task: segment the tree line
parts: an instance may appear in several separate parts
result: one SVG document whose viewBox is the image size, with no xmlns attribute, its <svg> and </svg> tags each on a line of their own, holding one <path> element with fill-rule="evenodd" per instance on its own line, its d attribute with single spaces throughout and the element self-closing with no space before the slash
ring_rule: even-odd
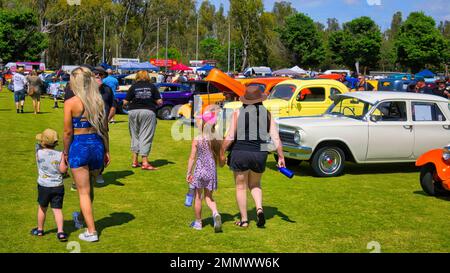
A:
<svg viewBox="0 0 450 273">
<path fill-rule="evenodd" d="M 68 5 L 68 0 L 0 0 L 0 58 L 4 61 L 22 61 L 44 60 L 49 67 L 58 67 L 65 64 L 100 64 L 103 54 L 103 34 L 105 34 L 105 59 L 109 64 L 114 57 L 149 59 L 166 57 L 186 63 L 196 58 L 216 60 L 222 70 L 242 70 L 249 66 L 265 65 L 275 69 L 297 65 L 303 68 L 320 70 L 346 67 L 354 70 L 357 61 L 361 71 L 379 70 L 416 71 L 425 67 L 442 72 L 450 62 L 450 21 L 444 21 L 437 24 L 433 18 L 421 12 L 414 12 L 404 18 L 401 12 L 394 13 L 390 28 L 383 32 L 373 19 L 363 16 L 342 24 L 335 18 L 329 18 L 325 25 L 298 11 L 288 1 L 276 1 L 270 11 L 266 11 L 262 0 L 229 0 L 229 10 L 226 14 L 222 4 L 218 7 L 206 0 L 199 3 L 195 0 L 81 0 L 81 5 Z"/>
</svg>

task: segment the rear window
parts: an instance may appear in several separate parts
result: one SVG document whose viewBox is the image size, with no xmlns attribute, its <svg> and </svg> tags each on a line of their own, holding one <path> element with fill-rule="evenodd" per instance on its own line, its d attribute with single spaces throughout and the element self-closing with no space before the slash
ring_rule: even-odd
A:
<svg viewBox="0 0 450 273">
<path fill-rule="evenodd" d="M 446 121 L 446 119 L 444 115 L 437 104 L 436 103 L 418 102 L 413 102 L 412 104 L 412 108 L 413 120 L 416 121 Z"/>
</svg>

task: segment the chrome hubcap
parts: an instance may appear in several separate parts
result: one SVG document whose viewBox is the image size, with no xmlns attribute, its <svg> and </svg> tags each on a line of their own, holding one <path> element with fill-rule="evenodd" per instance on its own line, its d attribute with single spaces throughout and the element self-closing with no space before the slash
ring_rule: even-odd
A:
<svg viewBox="0 0 450 273">
<path fill-rule="evenodd" d="M 336 172 L 338 170 L 342 163 L 342 159 L 340 155 L 336 150 L 332 149 L 329 149 L 322 152 L 319 158 L 319 167 L 322 172 L 328 174 L 332 174 Z"/>
</svg>

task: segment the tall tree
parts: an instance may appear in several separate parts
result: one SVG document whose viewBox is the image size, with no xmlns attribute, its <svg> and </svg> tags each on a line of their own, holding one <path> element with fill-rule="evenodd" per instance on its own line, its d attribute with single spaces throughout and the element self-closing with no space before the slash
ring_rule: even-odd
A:
<svg viewBox="0 0 450 273">
<path fill-rule="evenodd" d="M 338 31 L 340 30 L 340 26 L 338 20 L 335 18 L 328 18 L 327 21 L 327 32 L 333 32 Z"/>
<path fill-rule="evenodd" d="M 398 34 L 399 31 L 402 23 L 402 13 L 400 12 L 396 12 L 393 16 L 389 32 L 388 39 L 390 40 L 394 40 Z"/>
<path fill-rule="evenodd" d="M 232 22 L 233 22 L 233 26 L 237 33 L 236 34 L 239 38 L 242 49 L 242 57 L 241 70 L 243 70 L 250 64 L 259 64 L 258 55 L 261 46 L 260 33 L 260 19 L 264 9 L 262 0 L 230 0 L 230 8 L 229 15 Z"/>
<path fill-rule="evenodd" d="M 436 66 L 448 61 L 449 42 L 447 41 L 435 26 L 435 20 L 421 12 L 413 12 L 408 17 L 401 27 L 395 43 L 397 54 L 397 59 L 399 63 L 409 68 L 414 72 L 416 72 L 426 66 Z"/>
<path fill-rule="evenodd" d="M 343 30 L 331 33 L 329 41 L 329 47 L 334 58 L 348 67 L 353 69 L 355 63 L 359 62 L 360 66 L 366 71 L 370 68 L 375 68 L 380 58 L 380 51 L 382 40 L 382 36 L 379 28 L 371 18 L 363 16 L 346 23 L 343 26 Z"/>
<path fill-rule="evenodd" d="M 287 18 L 285 26 L 279 30 L 281 40 L 286 47 L 292 51 L 295 55 L 296 60 L 299 65 L 317 67 L 324 59 L 324 49 L 322 41 L 314 21 L 306 15 L 302 13 L 298 13 Z"/>
<path fill-rule="evenodd" d="M 0 10 L 0 59 L 7 61 L 39 61 L 41 53 L 47 46 L 47 37 L 39 31 L 38 21 L 36 16 L 32 11 L 10 10 Z"/>
</svg>

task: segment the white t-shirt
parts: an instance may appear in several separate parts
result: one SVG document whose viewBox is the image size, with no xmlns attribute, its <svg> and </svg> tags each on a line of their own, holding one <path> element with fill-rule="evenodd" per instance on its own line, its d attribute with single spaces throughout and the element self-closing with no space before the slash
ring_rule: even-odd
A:
<svg viewBox="0 0 450 273">
<path fill-rule="evenodd" d="M 55 96 L 59 94 L 58 93 L 60 85 L 59 83 L 50 83 L 49 88 L 49 92 L 50 94 Z"/>
<path fill-rule="evenodd" d="M 24 90 L 25 86 L 27 82 L 27 81 L 25 76 L 19 73 L 15 73 L 13 76 L 13 80 L 14 90 L 15 92 L 18 91 Z"/>
<path fill-rule="evenodd" d="M 36 158 L 38 170 L 38 176 L 37 183 L 44 187 L 57 187 L 63 185 L 63 177 L 59 170 L 59 166 L 61 161 L 62 152 L 50 149 L 43 149 L 38 146 L 36 150 Z"/>
</svg>

